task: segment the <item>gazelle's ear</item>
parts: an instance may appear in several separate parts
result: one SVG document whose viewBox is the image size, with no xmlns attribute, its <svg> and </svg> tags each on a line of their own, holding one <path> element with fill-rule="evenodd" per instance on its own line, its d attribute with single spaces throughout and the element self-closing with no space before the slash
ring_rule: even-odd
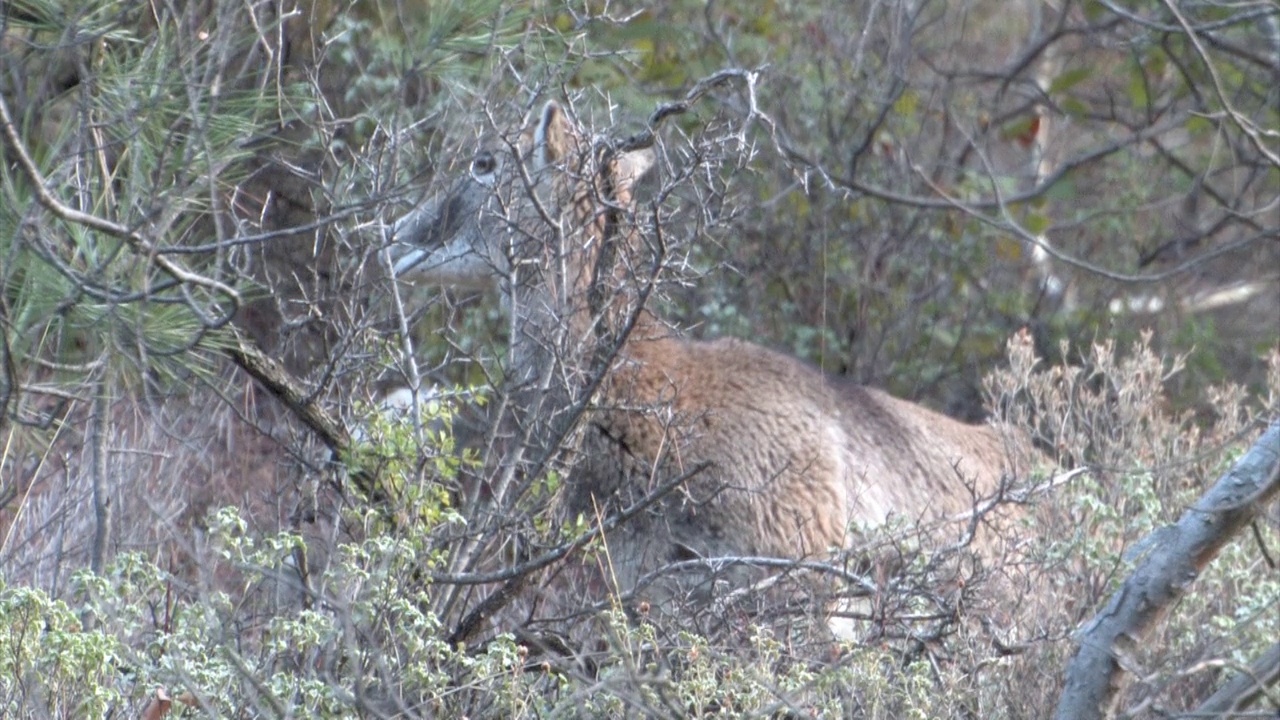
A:
<svg viewBox="0 0 1280 720">
<path fill-rule="evenodd" d="M 633 189 L 635 184 L 651 170 L 655 163 L 656 157 L 653 148 L 643 148 L 638 150 L 622 153 L 614 158 L 612 172 L 615 192 L 622 193 L 630 193 Z"/>
<path fill-rule="evenodd" d="M 561 106 L 556 101 L 549 101 L 543 108 L 534 133 L 535 156 L 538 167 L 545 167 L 561 161 L 577 151 L 577 134 L 576 129 Z"/>
</svg>

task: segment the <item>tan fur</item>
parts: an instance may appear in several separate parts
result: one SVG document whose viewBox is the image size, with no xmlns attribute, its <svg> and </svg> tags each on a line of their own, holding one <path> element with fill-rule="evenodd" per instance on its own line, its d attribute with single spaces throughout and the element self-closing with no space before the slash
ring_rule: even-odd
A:
<svg viewBox="0 0 1280 720">
<path fill-rule="evenodd" d="M 804 362 L 738 339 L 698 341 L 679 338 L 648 312 L 635 310 L 638 290 L 627 282 L 643 263 L 642 236 L 632 225 L 634 183 L 654 162 L 649 150 L 623 154 L 598 167 L 585 139 L 558 105 L 549 104 L 517 153 L 493 178 L 461 183 L 454 197 L 412 213 L 396 225 L 396 241 L 412 246 L 397 263 L 398 275 L 421 271 L 429 279 L 455 281 L 463 265 L 500 283 L 514 315 L 515 378 L 558 377 L 572 372 L 543 372 L 562 360 L 551 358 L 546 345 L 580 355 L 564 367 L 579 370 L 632 322 L 633 329 L 612 360 L 583 423 L 582 439 L 570 488 L 570 506 L 587 513 L 596 505 L 623 507 L 673 477 L 705 463 L 707 467 L 611 541 L 624 586 L 666 562 L 679 558 L 762 555 L 789 558 L 822 558 L 856 540 L 848 529 L 882 524 L 891 516 L 927 522 L 969 511 L 977 495 L 994 493 L 1010 466 L 1004 440 L 993 427 L 968 425 L 884 393 L 825 375 Z M 538 259 L 531 278 L 510 281 L 526 267 L 508 259 L 497 241 L 513 221 L 539 247 L 518 246 L 515 256 Z M 533 190 L 555 223 L 530 210 L 529 194 L 511 167 L 523 158 Z M 473 197 L 458 202 L 457 193 L 483 193 L 501 197 L 502 218 Z M 449 204 L 478 209 L 467 219 L 435 220 Z M 614 250 L 613 264 L 603 267 L 602 247 Z M 592 289 L 603 282 L 607 291 L 590 303 Z M 559 398 L 562 405 L 573 397 L 572 387 Z M 418 246 L 427 237 L 434 246 Z"/>
</svg>

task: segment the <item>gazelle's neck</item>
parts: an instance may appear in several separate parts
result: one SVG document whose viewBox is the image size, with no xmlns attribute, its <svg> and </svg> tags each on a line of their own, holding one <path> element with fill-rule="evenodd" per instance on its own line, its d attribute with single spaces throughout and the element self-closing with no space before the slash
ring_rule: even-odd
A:
<svg viewBox="0 0 1280 720">
<path fill-rule="evenodd" d="M 531 380 L 549 369 L 569 384 L 584 387 L 591 382 L 590 373 L 606 372 L 606 362 L 620 351 L 623 343 L 665 334 L 660 321 L 643 306 L 649 297 L 648 283 L 639 277 L 649 265 L 642 256 L 642 239 L 627 219 L 605 218 L 605 212 L 593 213 L 581 202 L 575 208 L 577 215 L 561 225 L 570 231 L 539 246 L 562 249 L 522 265 L 515 263 L 513 275 L 505 280 L 503 292 L 510 314 L 513 370 L 521 381 Z"/>
</svg>

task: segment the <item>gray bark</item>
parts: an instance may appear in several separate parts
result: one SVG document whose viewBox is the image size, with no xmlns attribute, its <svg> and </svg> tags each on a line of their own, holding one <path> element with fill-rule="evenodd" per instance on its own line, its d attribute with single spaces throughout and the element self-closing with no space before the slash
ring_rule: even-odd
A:
<svg viewBox="0 0 1280 720">
<path fill-rule="evenodd" d="M 95 522 L 95 530 L 90 561 L 91 571 L 100 577 L 105 571 L 112 531 L 113 516 L 111 498 L 112 488 L 109 479 L 109 466 L 107 454 L 107 437 L 110 429 L 108 415 L 110 407 L 109 391 L 111 383 L 105 378 L 99 382 L 93 404 L 89 441 L 92 448 L 92 488 Z"/>
<path fill-rule="evenodd" d="M 1201 572 L 1238 530 L 1246 526 L 1280 488 L 1280 420 L 1275 420 L 1254 446 L 1173 525 L 1156 530 L 1143 543 L 1152 549 L 1099 614 L 1077 634 L 1079 648 L 1067 671 L 1066 682 L 1055 716 L 1059 720 L 1087 720 L 1110 716 L 1125 679 L 1128 654 L 1165 612 L 1184 594 Z"/>
</svg>

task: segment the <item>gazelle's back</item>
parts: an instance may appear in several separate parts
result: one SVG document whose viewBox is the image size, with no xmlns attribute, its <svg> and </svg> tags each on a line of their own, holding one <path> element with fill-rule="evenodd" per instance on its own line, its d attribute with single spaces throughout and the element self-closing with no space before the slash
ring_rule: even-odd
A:
<svg viewBox="0 0 1280 720">
<path fill-rule="evenodd" d="M 804 362 L 735 338 L 709 341 L 640 338 L 628 344 L 604 394 L 587 456 L 591 458 L 585 489 L 603 498 L 618 488 L 645 491 L 656 481 L 707 463 L 661 511 L 674 548 L 698 556 L 766 555 L 784 557 L 820 557 L 849 543 L 848 527 L 880 525 L 891 516 L 927 522 L 970 510 L 974 497 L 994 492 L 1007 468 L 1005 447 L 994 428 L 968 425 L 872 389 L 827 376 Z"/>
</svg>

